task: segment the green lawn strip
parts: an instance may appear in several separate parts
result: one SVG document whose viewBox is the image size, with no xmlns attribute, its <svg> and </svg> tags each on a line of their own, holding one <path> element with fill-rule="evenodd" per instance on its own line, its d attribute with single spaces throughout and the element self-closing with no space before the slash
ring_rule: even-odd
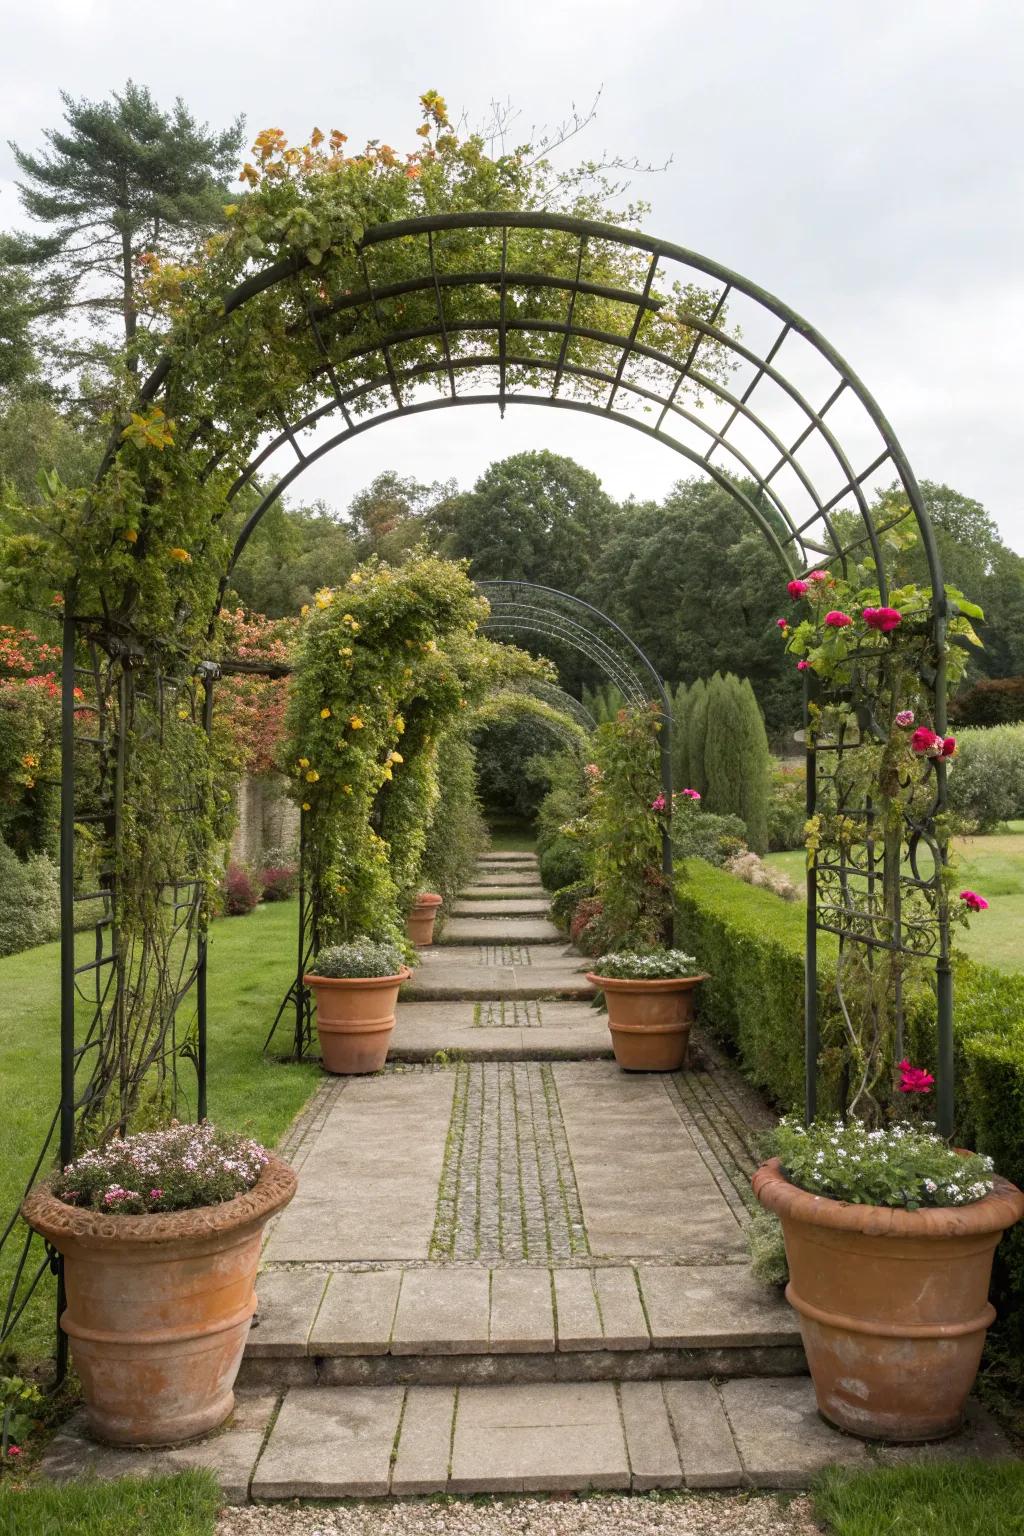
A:
<svg viewBox="0 0 1024 1536">
<path fill-rule="evenodd" d="M 953 938 L 954 945 L 975 960 L 1004 971 L 1024 970 L 1024 954 L 1019 937 L 1024 928 L 1024 837 L 1017 831 L 986 836 L 955 839 L 957 889 L 973 889 L 991 902 L 990 910 L 974 915 L 969 930 L 956 929 Z M 804 881 L 805 851 L 798 849 L 769 855 L 765 862 L 783 871 L 800 887 Z"/>
<path fill-rule="evenodd" d="M 490 829 L 489 846 L 482 855 L 485 859 L 487 852 L 536 852 L 536 841 L 532 828 L 499 827 Z"/>
<path fill-rule="evenodd" d="M 210 1118 L 218 1124 L 275 1145 L 315 1088 L 320 1075 L 316 1064 L 281 1063 L 263 1058 L 262 1045 L 294 967 L 297 905 L 294 901 L 261 906 L 246 917 L 220 919 L 211 930 L 209 969 L 209 1049 L 208 1094 Z M 50 944 L 0 960 L 0 987 L 5 1025 L 0 1033 L 0 1230 L 20 1200 L 55 1109 L 59 1093 L 59 946 Z M 45 1356 L 52 1347 L 53 1309 L 51 1282 L 44 1280 L 19 1323 L 13 1342 L 22 1360 Z M 17 1258 L 11 1237 L 0 1262 L 0 1298 L 5 1298 Z M 183 1063 L 183 1080 L 187 1085 L 192 1068 Z M 285 1022 L 282 1048 L 290 1041 Z"/>
<path fill-rule="evenodd" d="M 936 1536 L 1019 1536 L 1024 1528 L 1024 1463 L 965 1461 L 858 1471 L 836 1468 L 827 1470 L 814 1485 L 813 1496 L 815 1515 L 833 1536 Z"/>
<path fill-rule="evenodd" d="M 133 1477 L 110 1482 L 84 1481 L 62 1486 L 27 1487 L 22 1490 L 0 1486 L 0 1533 L 21 1536 L 114 1536 L 213 1536 L 221 1498 L 215 1477 L 207 1471 L 188 1471 L 169 1476 Z"/>
</svg>

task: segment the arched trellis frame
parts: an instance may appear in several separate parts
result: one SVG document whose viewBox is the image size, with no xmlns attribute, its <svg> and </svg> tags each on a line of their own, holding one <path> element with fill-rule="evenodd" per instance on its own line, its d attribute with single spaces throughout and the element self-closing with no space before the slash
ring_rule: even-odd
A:
<svg viewBox="0 0 1024 1536">
<path fill-rule="evenodd" d="M 538 583 L 508 580 L 484 580 L 477 584 L 491 606 L 486 628 L 495 635 L 514 636 L 525 634 L 558 641 L 590 659 L 633 707 L 644 708 L 654 699 L 660 705 L 661 729 L 659 740 L 660 771 L 666 810 L 662 832 L 662 872 L 670 882 L 673 874 L 671 811 L 673 796 L 672 757 L 672 710 L 668 694 L 657 669 L 635 641 L 609 616 L 585 600 Z"/>
<path fill-rule="evenodd" d="M 927 679 L 936 731 L 946 728 L 945 638 L 948 609 L 935 540 L 910 463 L 874 397 L 834 346 L 787 304 L 735 272 L 684 247 L 605 224 L 550 211 L 466 210 L 373 224 L 314 261 L 297 251 L 249 275 L 185 324 L 139 393 L 137 414 L 158 408 L 175 425 L 178 471 L 190 486 L 228 485 L 217 521 L 229 527 L 233 502 L 246 487 L 261 498 L 240 529 L 219 590 L 263 514 L 315 461 L 375 425 L 460 406 L 545 406 L 627 426 L 663 445 L 730 495 L 761 533 L 789 576 L 822 564 L 843 571 L 866 554 L 874 561 L 883 604 L 888 596 L 880 542 L 887 528 L 871 514 L 871 492 L 895 480 L 919 532 L 934 595 L 928 616 L 936 667 Z M 117 704 L 129 671 L 136 726 L 158 731 L 174 635 L 155 662 L 152 633 L 137 645 L 139 609 L 102 595 L 86 613 L 69 604 L 64 627 L 62 843 L 61 1095 L 51 1135 L 39 1158 L 71 1155 L 77 1119 L 94 1101 L 96 1049 L 130 985 L 116 921 L 124 764 L 134 726 L 129 711 Z M 840 944 L 908 948 L 898 926 L 887 942 L 850 917 L 849 891 L 879 879 L 872 853 L 868 867 L 812 871 L 808 880 L 806 995 L 807 1112 L 815 1110 L 817 1055 L 816 945 L 819 928 L 838 935 Z M 165 892 L 192 946 L 162 1025 L 172 1042 L 178 1013 L 195 1006 L 196 1017 L 180 1047 L 204 1074 L 206 969 L 204 925 L 194 892 Z M 916 879 L 937 912 L 938 1121 L 947 1134 L 953 1123 L 952 991 L 947 925 L 937 867 L 934 879 Z M 89 958 L 75 952 L 74 842 L 87 819 L 100 842 L 99 877 L 104 911 Z M 105 724 L 95 740 L 102 792 L 95 806 L 83 805 L 75 762 L 82 666 L 97 680 L 89 715 Z M 187 672 L 170 682 L 194 716 L 209 723 L 215 670 L 197 667 L 193 646 L 184 653 Z M 936 765 L 934 810 L 915 836 L 944 857 L 934 825 L 945 804 L 945 764 Z M 275 345 L 290 361 L 280 374 L 264 367 L 259 323 L 270 315 Z M 808 811 L 813 814 L 825 743 L 808 761 Z M 0 1325 L 6 1338 L 24 1302 L 14 1287 Z M 104 483 L 127 436 L 118 430 L 100 469 Z M 246 404 L 224 391 L 237 376 L 246 379 Z M 872 808 L 848 808 L 870 826 Z M 33 1267 L 26 1250 L 18 1275 Z"/>
</svg>

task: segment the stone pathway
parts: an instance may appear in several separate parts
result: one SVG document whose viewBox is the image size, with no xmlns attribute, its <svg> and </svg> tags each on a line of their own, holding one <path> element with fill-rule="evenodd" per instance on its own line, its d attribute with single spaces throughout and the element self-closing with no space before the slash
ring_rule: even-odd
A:
<svg viewBox="0 0 1024 1536">
<path fill-rule="evenodd" d="M 793 1312 L 749 1274 L 744 1231 L 752 1208 L 753 1134 L 771 1121 L 762 1104 L 708 1042 L 698 1039 L 686 1072 L 627 1076 L 610 1059 L 606 1019 L 593 1009 L 583 962 L 548 920 L 531 855 L 490 855 L 401 996 L 390 1064 L 373 1078 L 326 1078 L 284 1145 L 300 1176 L 298 1195 L 269 1230 L 259 1284 L 260 1310 L 243 1359 L 236 1414 L 226 1430 L 194 1446 L 167 1452 L 123 1452 L 92 1445 L 75 1419 L 54 1440 L 42 1470 L 51 1477 L 212 1466 L 230 1501 L 558 1491 L 803 1487 L 819 1468 L 833 1462 L 866 1465 L 915 1453 L 873 1449 L 828 1428 L 817 1415 Z M 975 1405 L 968 1433 L 934 1454 L 1009 1455 L 1002 1435 Z"/>
</svg>

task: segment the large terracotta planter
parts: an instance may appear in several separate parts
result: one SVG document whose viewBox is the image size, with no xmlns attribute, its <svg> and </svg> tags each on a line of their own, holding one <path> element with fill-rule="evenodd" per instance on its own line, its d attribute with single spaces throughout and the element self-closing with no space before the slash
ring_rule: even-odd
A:
<svg viewBox="0 0 1024 1536">
<path fill-rule="evenodd" d="M 705 976 L 633 980 L 603 977 L 588 971 L 587 978 L 604 994 L 615 1060 L 622 1069 L 633 1071 L 665 1072 L 677 1070 L 685 1064 L 694 1009 L 694 990 Z"/>
<path fill-rule="evenodd" d="M 777 1158 L 762 1166 L 752 1180 L 759 1202 L 781 1218 L 790 1273 L 786 1296 L 797 1312 L 820 1413 L 837 1427 L 862 1437 L 890 1441 L 921 1441 L 945 1437 L 960 1429 L 966 1400 L 977 1373 L 986 1332 L 995 1315 L 988 1297 L 993 1254 L 1002 1232 L 1024 1216 L 1024 1194 L 998 1177 L 992 1194 L 967 1206 L 911 1211 L 845 1203 L 803 1191 L 785 1179 Z"/>
<path fill-rule="evenodd" d="M 410 941 L 420 947 L 429 947 L 433 942 L 435 923 L 443 898 L 435 893 L 422 893 L 416 899 L 408 914 L 406 922 L 407 935 Z"/>
<path fill-rule="evenodd" d="M 101 1211 L 77 1209 L 55 1198 L 44 1184 L 31 1192 L 21 1208 L 28 1223 L 63 1254 L 67 1304 L 61 1320 L 83 1388 L 90 1430 L 98 1439 L 120 1445 L 146 1446 L 179 1443 L 215 1429 L 229 1417 L 234 1405 L 233 1387 L 256 1305 L 254 1287 L 263 1230 L 269 1218 L 293 1198 L 297 1180 L 292 1168 L 272 1155 L 253 1189 L 219 1205 L 165 1214 L 113 1216 Z"/>
<path fill-rule="evenodd" d="M 342 1075 L 366 1074 L 378 1071 L 384 1066 L 394 1025 L 399 987 L 413 972 L 404 966 L 398 974 L 376 978 L 328 978 L 309 973 L 302 980 L 314 993 L 317 1010 L 317 1027 L 323 1065 L 327 1072 Z"/>
</svg>

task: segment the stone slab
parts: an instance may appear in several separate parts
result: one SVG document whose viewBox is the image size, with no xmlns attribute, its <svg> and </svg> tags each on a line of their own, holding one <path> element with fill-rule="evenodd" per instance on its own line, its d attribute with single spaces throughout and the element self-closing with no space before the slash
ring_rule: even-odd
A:
<svg viewBox="0 0 1024 1536">
<path fill-rule="evenodd" d="M 62 1427 L 41 1456 L 38 1473 L 43 1480 L 61 1483 L 89 1477 L 105 1481 L 131 1476 L 147 1477 L 200 1468 L 214 1472 L 226 1503 L 244 1503 L 249 1496 L 250 1479 L 278 1398 L 275 1392 L 238 1390 L 233 1415 L 226 1426 L 201 1440 L 179 1448 L 129 1450 L 102 1445 L 89 1438 L 84 1411 L 76 1412 Z"/>
<path fill-rule="evenodd" d="M 264 1261 L 389 1261 L 427 1258 L 433 1229 L 438 1186 L 449 1125 L 455 1077 L 451 1071 L 421 1071 L 352 1079 L 332 1104 L 304 1162 L 297 1195 L 278 1220 L 264 1252 Z"/>
<path fill-rule="evenodd" d="M 505 865 L 538 864 L 538 854 L 528 850 L 496 851 L 489 850 L 478 857 L 477 864 L 482 865 L 492 864 Z"/>
<path fill-rule="evenodd" d="M 724 1382 L 720 1388 L 722 1401 L 747 1478 L 754 1486 L 769 1488 L 805 1487 L 822 1468 L 834 1464 L 861 1466 L 872 1464 L 866 1444 L 829 1427 L 818 1415 L 813 1388 L 809 1378 L 766 1378 Z"/>
<path fill-rule="evenodd" d="M 541 882 L 537 879 L 532 878 L 532 872 L 525 869 L 515 870 L 477 869 L 472 878 L 472 884 L 494 888 L 508 887 L 524 883 L 540 886 Z"/>
<path fill-rule="evenodd" d="M 745 1238 L 739 1223 L 674 1108 L 661 1074 L 626 1074 L 610 1063 L 584 1062 L 553 1066 L 553 1070 L 592 1253 L 608 1258 L 684 1257 L 705 1263 L 746 1254 Z"/>
<path fill-rule="evenodd" d="M 456 1403 L 456 1389 L 452 1387 L 415 1387 L 408 1388 L 403 1412 L 398 1447 L 391 1478 L 391 1494 L 397 1496 L 425 1495 L 443 1492 L 447 1489 L 453 1420 Z"/>
<path fill-rule="evenodd" d="M 405 1393 L 402 1387 L 320 1387 L 288 1390 L 251 1484 L 254 1499 L 375 1497 L 389 1492 L 391 1461 Z"/>
<path fill-rule="evenodd" d="M 605 1348 L 616 1350 L 647 1349 L 651 1342 L 634 1270 L 627 1268 L 608 1268 L 594 1270 L 594 1281 L 601 1317 Z"/>
<path fill-rule="evenodd" d="M 342 1271 L 330 1275 L 324 1298 L 309 1338 L 308 1353 L 317 1356 L 369 1356 L 386 1354 L 389 1350 L 402 1276 L 400 1269 L 359 1272 Z"/>
<path fill-rule="evenodd" d="M 539 881 L 528 881 L 524 880 L 512 883 L 490 884 L 475 883 L 467 886 L 459 893 L 458 901 L 498 901 L 520 899 L 546 899 L 547 894 Z"/>
<path fill-rule="evenodd" d="M 586 1269 L 555 1270 L 554 1280 L 557 1315 L 557 1347 L 559 1351 L 577 1352 L 604 1349 L 604 1337 L 591 1270 Z"/>
<path fill-rule="evenodd" d="M 550 1384 L 506 1387 L 468 1387 L 460 1390 L 452 1454 L 451 1492 L 533 1492 L 628 1488 L 630 1477 L 623 1430 L 614 1384 L 587 1383 L 575 1385 Z"/>
<path fill-rule="evenodd" d="M 721 1399 L 715 1387 L 710 1381 L 668 1381 L 663 1384 L 664 1397 L 672 1425 L 686 1486 L 690 1488 L 725 1488 L 741 1486 L 746 1480 Z"/>
<path fill-rule="evenodd" d="M 493 1353 L 510 1353 L 529 1354 L 554 1352 L 555 1336 L 551 1272 L 546 1268 L 492 1269 L 489 1351 Z"/>
<path fill-rule="evenodd" d="M 592 999 L 595 990 L 585 977 L 579 959 L 556 946 L 524 946 L 524 960 L 516 964 L 484 964 L 465 946 L 436 947 L 425 951 L 411 981 L 401 989 L 401 1002 L 457 1000 L 485 1001 L 509 997 L 529 999 Z"/>
<path fill-rule="evenodd" d="M 631 1485 L 634 1491 L 677 1488 L 683 1483 L 680 1461 L 661 1386 L 659 1382 L 624 1382 L 619 1388 L 623 1422 L 631 1471 Z"/>
<path fill-rule="evenodd" d="M 458 1268 L 440 1266 L 431 1269 L 407 1270 L 403 1276 L 391 1343 L 391 1353 L 395 1355 L 419 1355 L 487 1353 L 489 1340 L 490 1274 L 486 1268 Z"/>
<path fill-rule="evenodd" d="M 612 1055 L 606 1020 L 585 1002 L 541 1002 L 512 995 L 506 1000 L 403 1001 L 398 1008 L 389 1059 L 393 1061 L 430 1061 L 444 1053 L 470 1060 L 558 1059 L 603 1058 Z"/>
<path fill-rule="evenodd" d="M 445 924 L 440 943 L 444 945 L 455 945 L 565 943 L 564 935 L 551 921 L 538 918 L 495 917 L 453 917 Z"/>
<path fill-rule="evenodd" d="M 302 1356 L 306 1354 L 309 1337 L 329 1277 L 321 1271 L 287 1272 L 262 1271 L 257 1282 L 258 1310 L 246 1344 L 246 1352 L 250 1359 L 270 1355 L 277 1357 Z"/>
<path fill-rule="evenodd" d="M 779 1294 L 756 1281 L 746 1265 L 726 1265 L 652 1266 L 640 1268 L 639 1277 L 654 1347 L 694 1347 L 780 1345 L 799 1345 L 800 1335 L 795 1313 Z"/>
<path fill-rule="evenodd" d="M 496 918 L 528 916 L 542 917 L 547 915 L 550 909 L 550 904 L 544 897 L 480 899 L 459 899 L 452 908 L 453 917 L 492 917 Z"/>
</svg>

